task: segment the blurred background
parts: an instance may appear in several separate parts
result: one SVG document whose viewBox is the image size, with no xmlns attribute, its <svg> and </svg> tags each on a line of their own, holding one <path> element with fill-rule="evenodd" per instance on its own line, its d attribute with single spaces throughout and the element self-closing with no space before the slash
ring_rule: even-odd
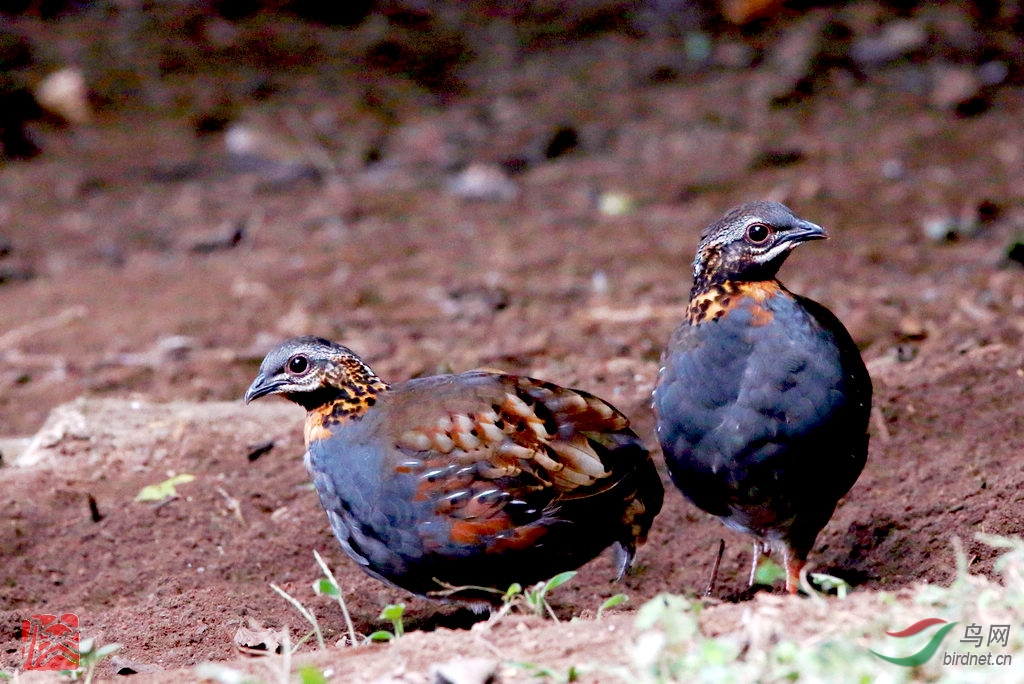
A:
<svg viewBox="0 0 1024 684">
<path fill-rule="evenodd" d="M 779 274 L 789 288 L 823 302 L 843 320 L 862 349 L 876 386 L 869 465 L 811 555 L 821 568 L 863 589 L 951 579 L 950 533 L 963 538 L 972 571 L 992 575 L 993 550 L 973 540 L 975 531 L 1020 534 L 1024 421 L 1013 408 L 1024 398 L 1024 125 L 1024 5 L 1018 0 L 948 2 L 688 0 L 481 2 L 121 1 L 0 0 L 0 463 L 0 503 L 10 516 L 0 535 L 0 634 L 13 634 L 29 609 L 78 610 L 105 639 L 127 643 L 132 658 L 180 664 L 229 656 L 233 630 L 250 615 L 276 625 L 298 622 L 267 581 L 305 592 L 316 574 L 309 548 L 319 548 L 354 591 L 357 627 L 372 631 L 385 592 L 344 561 L 305 482 L 301 461 L 301 412 L 261 423 L 240 401 L 266 350 L 286 336 L 315 333 L 348 344 L 388 380 L 490 365 L 599 393 L 631 416 L 638 433 L 655 446 L 650 401 L 663 346 L 682 317 L 699 231 L 735 203 L 757 198 L 777 199 L 828 230 L 833 239 L 798 250 Z M 660 590 L 702 588 L 723 530 L 670 489 L 638 574 L 625 582 L 636 603 Z M 55 407 L 82 397 L 140 402 L 169 416 L 134 419 L 112 404 L 82 424 L 58 421 L 50 452 L 68 457 L 59 471 L 35 475 L 10 467 Z M 188 498 L 155 508 L 132 501 L 139 489 L 180 471 L 198 475 Z M 610 565 L 598 563 L 562 595 L 570 615 L 610 593 Z M 102 462 L 117 451 L 92 430 L 98 423 L 156 438 L 130 466 Z M 726 600 L 744 596 L 748 541 L 731 535 L 720 581 Z M 162 402 L 235 401 L 212 433 Z M 433 626 L 436 607 L 420 602 L 409 608 L 413 627 Z M 214 631 L 201 638 L 181 612 Z"/>
<path fill-rule="evenodd" d="M 159 398 L 236 398 L 262 351 L 281 336 L 301 332 L 347 337 L 351 345 L 406 375 L 509 357 L 513 367 L 557 360 L 580 341 L 558 350 L 558 300 L 571 309 L 579 294 L 657 305 L 685 296 L 692 246 L 701 227 L 738 200 L 766 196 L 792 203 L 799 213 L 833 228 L 838 240 L 802 258 L 839 260 L 828 272 L 863 286 L 900 248 L 967 240 L 993 221 L 1016 227 L 1022 189 L 1020 117 L 1024 10 L 1018 1 L 942 2 L 603 1 L 498 3 L 388 2 L 72 2 L 23 0 L 0 6 L 0 433 L 34 432 L 53 405 L 79 395 L 138 390 Z M 836 303 L 865 347 L 885 336 L 922 337 L 928 317 L 903 310 L 866 312 L 841 297 Z M 626 356 L 656 360 L 666 329 L 649 336 L 596 349 L 591 357 Z M 494 316 L 520 319 L 535 296 L 546 300 L 540 318 L 494 342 Z M 416 326 L 416 358 L 385 329 Z M 672 279 L 654 276 L 657 267 L 670 267 Z"/>
</svg>

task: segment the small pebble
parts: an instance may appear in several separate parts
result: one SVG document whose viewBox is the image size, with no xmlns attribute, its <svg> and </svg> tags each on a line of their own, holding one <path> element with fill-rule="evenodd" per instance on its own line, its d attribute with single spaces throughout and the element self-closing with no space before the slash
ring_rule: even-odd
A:
<svg viewBox="0 0 1024 684">
<path fill-rule="evenodd" d="M 906 316 L 899 321 L 898 330 L 899 337 L 904 340 L 923 340 L 927 335 L 927 330 L 921 321 L 910 316 Z"/>
<path fill-rule="evenodd" d="M 916 346 L 907 344 L 901 344 L 896 347 L 896 358 L 901 363 L 907 363 L 913 360 L 917 355 L 919 350 Z"/>
<path fill-rule="evenodd" d="M 863 66 L 879 66 L 898 59 L 925 47 L 928 41 L 928 33 L 919 22 L 912 20 L 891 21 L 877 35 L 856 39 L 851 47 L 850 56 L 854 61 Z"/>
<path fill-rule="evenodd" d="M 922 227 L 926 237 L 933 242 L 940 243 L 948 243 L 971 238 L 978 232 L 978 222 L 972 218 L 962 218 L 950 216 L 928 218 L 923 221 Z"/>
<path fill-rule="evenodd" d="M 882 161 L 881 170 L 882 177 L 888 180 L 898 180 L 903 179 L 906 175 L 906 170 L 901 160 L 893 158 Z"/>
<path fill-rule="evenodd" d="M 1007 256 L 1010 260 L 1024 265 L 1024 234 L 1018 234 L 1011 243 L 1007 251 Z"/>
<path fill-rule="evenodd" d="M 88 99 L 88 90 L 82 70 L 76 67 L 67 67 L 49 74 L 43 78 L 37 86 L 35 95 L 38 103 L 47 110 L 74 124 L 87 124 L 91 116 Z"/>
<path fill-rule="evenodd" d="M 578 147 L 580 142 L 578 132 L 572 127 L 563 126 L 558 128 L 547 144 L 544 152 L 546 159 L 554 159 L 573 151 Z"/>
<path fill-rule="evenodd" d="M 1009 67 L 1005 62 L 999 61 L 992 61 L 982 64 L 977 71 L 977 76 L 983 85 L 990 86 L 1001 84 L 1009 75 Z"/>
<path fill-rule="evenodd" d="M 724 0 L 721 4 L 721 12 L 726 19 L 735 25 L 744 25 L 757 19 L 770 16 L 778 11 L 783 4 L 782 0 Z"/>
<path fill-rule="evenodd" d="M 191 246 L 190 251 L 199 254 L 203 254 L 230 249 L 240 244 L 245 236 L 245 221 L 240 221 L 234 224 L 233 228 L 229 233 L 196 243 Z"/>
<path fill-rule="evenodd" d="M 972 67 L 943 65 L 933 68 L 933 82 L 929 99 L 933 106 L 940 109 L 953 109 L 967 102 L 978 95 L 983 85 Z"/>
<path fill-rule="evenodd" d="M 110 668 L 118 675 L 150 674 L 162 671 L 162 668 L 158 665 L 150 663 L 144 663 L 124 658 L 118 655 L 114 655 L 110 661 Z"/>
<path fill-rule="evenodd" d="M 463 199 L 486 201 L 507 201 L 517 198 L 519 191 L 518 186 L 509 178 L 500 166 L 476 163 L 471 165 L 448 181 L 448 188 L 451 193 Z"/>
<path fill-rule="evenodd" d="M 608 216 L 621 216 L 629 213 L 635 208 L 635 204 L 633 200 L 628 194 L 617 192 L 607 192 L 601 194 L 598 199 L 598 211 L 602 214 Z"/>
<path fill-rule="evenodd" d="M 479 658 L 455 659 L 443 664 L 435 664 L 431 669 L 431 684 L 498 684 L 498 662 L 489 659 Z"/>
</svg>

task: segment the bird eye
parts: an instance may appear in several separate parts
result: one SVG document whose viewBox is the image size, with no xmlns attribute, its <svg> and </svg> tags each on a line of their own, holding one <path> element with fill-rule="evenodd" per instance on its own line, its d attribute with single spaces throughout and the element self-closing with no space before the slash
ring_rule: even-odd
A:
<svg viewBox="0 0 1024 684">
<path fill-rule="evenodd" d="M 767 241 L 773 232 L 770 227 L 762 223 L 752 223 L 747 229 L 746 234 L 746 238 L 751 244 L 758 245 L 762 244 Z"/>
<path fill-rule="evenodd" d="M 287 363 L 287 373 L 294 375 L 300 375 L 304 373 L 308 370 L 309 366 L 308 358 L 304 355 L 299 354 L 291 357 Z"/>
</svg>

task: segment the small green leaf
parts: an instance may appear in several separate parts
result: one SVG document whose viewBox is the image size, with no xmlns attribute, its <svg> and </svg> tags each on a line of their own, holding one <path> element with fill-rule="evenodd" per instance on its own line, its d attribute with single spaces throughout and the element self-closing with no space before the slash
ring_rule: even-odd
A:
<svg viewBox="0 0 1024 684">
<path fill-rule="evenodd" d="M 535 678 L 546 678 L 556 676 L 556 672 L 550 667 L 530 662 L 511 662 L 510 665 L 514 667 L 519 668 L 528 672 Z"/>
<path fill-rule="evenodd" d="M 338 598 L 340 594 L 338 586 L 326 578 L 321 578 L 314 582 L 312 586 L 314 591 L 318 596 L 321 595 L 327 596 L 331 598 Z"/>
<path fill-rule="evenodd" d="M 600 618 L 604 611 L 619 605 L 628 601 L 629 597 L 623 593 L 619 593 L 610 597 L 602 603 L 597 612 L 597 617 Z"/>
<path fill-rule="evenodd" d="M 569 581 L 577 575 L 576 571 L 567 571 L 556 575 L 547 581 L 544 586 L 543 591 L 545 593 L 562 585 Z"/>
<path fill-rule="evenodd" d="M 379 642 L 386 641 L 390 641 L 397 637 L 393 634 L 385 630 L 379 630 L 372 633 L 367 637 L 370 641 Z"/>
<path fill-rule="evenodd" d="M 195 480 L 195 476 L 187 473 L 182 473 L 155 485 L 149 485 L 143 488 L 136 497 L 135 501 L 161 501 L 176 496 L 176 486 L 190 482 Z"/>
<path fill-rule="evenodd" d="M 305 666 L 298 669 L 298 673 L 301 684 L 327 684 L 327 680 L 322 671 L 312 666 Z"/>
<path fill-rule="evenodd" d="M 380 615 L 380 619 L 385 619 L 391 621 L 400 620 L 404 613 L 405 606 L 402 602 L 398 604 L 389 604 L 385 606 Z"/>
<path fill-rule="evenodd" d="M 524 591 L 520 583 L 512 583 L 506 591 L 502 599 L 502 601 L 506 603 L 510 600 L 515 596 L 520 594 Z"/>
<path fill-rule="evenodd" d="M 834 591 L 839 599 L 845 599 L 847 595 L 852 588 L 851 585 L 841 578 L 822 573 L 811 573 L 810 578 L 811 582 L 818 586 L 824 592 Z"/>
<path fill-rule="evenodd" d="M 777 582 L 786 578 L 786 572 L 784 568 L 770 559 L 763 557 L 758 565 L 754 575 L 754 583 L 760 585 L 773 585 Z"/>
<path fill-rule="evenodd" d="M 638 609 L 635 626 L 637 630 L 643 631 L 659 626 L 663 629 L 670 641 L 674 642 L 680 639 L 688 638 L 697 630 L 698 622 L 689 600 L 682 596 L 663 593 L 657 595 Z"/>
<path fill-rule="evenodd" d="M 396 604 L 390 604 L 384 607 L 378 619 L 385 619 L 392 623 L 394 630 L 394 638 L 401 637 L 404 633 L 403 617 L 405 608 L 404 602 Z"/>
</svg>

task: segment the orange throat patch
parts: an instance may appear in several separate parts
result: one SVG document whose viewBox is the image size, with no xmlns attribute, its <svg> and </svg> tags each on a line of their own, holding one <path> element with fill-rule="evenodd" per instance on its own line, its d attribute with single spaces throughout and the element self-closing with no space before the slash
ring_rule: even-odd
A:
<svg viewBox="0 0 1024 684">
<path fill-rule="evenodd" d="M 350 420 L 357 419 L 366 413 L 376 403 L 377 387 L 372 391 L 368 391 L 357 395 L 345 394 L 326 404 L 308 411 L 304 427 L 304 434 L 305 442 L 307 449 L 312 442 L 330 438 L 332 434 L 332 429 Z"/>
<path fill-rule="evenodd" d="M 713 286 L 709 289 L 691 297 L 687 311 L 687 318 L 692 325 L 718 320 L 742 305 L 747 305 L 751 313 L 753 326 L 763 326 L 771 322 L 773 315 L 771 311 L 762 306 L 766 300 L 784 291 L 783 286 L 776 280 L 745 282 L 728 281 Z"/>
</svg>

